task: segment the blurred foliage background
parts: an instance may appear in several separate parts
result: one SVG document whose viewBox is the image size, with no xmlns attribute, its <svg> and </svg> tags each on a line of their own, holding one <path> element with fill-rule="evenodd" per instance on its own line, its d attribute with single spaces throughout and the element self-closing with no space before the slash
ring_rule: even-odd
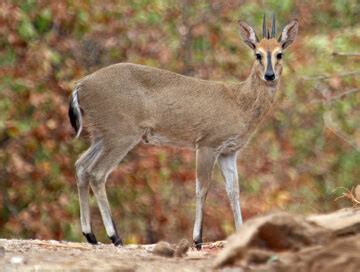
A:
<svg viewBox="0 0 360 272">
<path fill-rule="evenodd" d="M 285 54 L 285 68 L 276 104 L 250 143 L 241 153 L 238 161 L 241 184 L 242 210 L 245 218 L 270 211 L 283 210 L 304 214 L 330 211 L 350 204 L 345 199 L 334 201 L 343 191 L 339 187 L 350 189 L 360 182 L 360 84 L 359 79 L 360 5 L 358 0 L 285 1 L 155 0 L 86 0 L 82 1 L 64 0 L 1 0 L 0 8 L 0 237 L 82 240 L 79 218 L 79 207 L 73 167 L 75 160 L 88 146 L 86 137 L 76 140 L 67 117 L 69 95 L 76 80 L 102 67 L 119 62 L 130 62 L 155 66 L 198 78 L 234 82 L 245 79 L 249 74 L 254 57 L 239 39 L 237 19 L 244 19 L 260 32 L 263 13 L 277 15 L 277 31 L 293 18 L 298 18 L 300 22 L 299 34 L 295 43 Z M 108 180 L 108 192 L 114 217 L 126 243 L 151 243 L 161 239 L 173 241 L 183 237 L 191 237 L 195 209 L 194 156 L 192 151 L 164 147 L 138 146 L 126 158 Z M 204 235 L 206 240 L 222 239 L 233 231 L 233 220 L 219 170 L 215 169 L 214 177 L 215 181 L 207 200 Z M 108 242 L 95 201 L 92 197 L 94 233 L 104 242 Z"/>
</svg>

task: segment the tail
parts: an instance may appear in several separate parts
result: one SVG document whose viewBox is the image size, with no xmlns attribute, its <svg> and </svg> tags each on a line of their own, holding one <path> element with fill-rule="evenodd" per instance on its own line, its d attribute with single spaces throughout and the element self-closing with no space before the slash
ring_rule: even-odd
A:
<svg viewBox="0 0 360 272">
<path fill-rule="evenodd" d="M 82 130 L 83 125 L 82 122 L 82 115 L 78 99 L 78 95 L 77 93 L 78 91 L 77 86 L 72 93 L 70 102 L 69 107 L 68 113 L 71 124 L 74 129 L 76 133 L 76 138 L 78 138 Z"/>
</svg>

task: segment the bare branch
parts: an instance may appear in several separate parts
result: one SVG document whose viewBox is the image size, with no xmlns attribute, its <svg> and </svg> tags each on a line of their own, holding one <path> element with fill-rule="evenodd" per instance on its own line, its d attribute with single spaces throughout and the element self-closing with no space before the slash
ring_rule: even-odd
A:
<svg viewBox="0 0 360 272">
<path fill-rule="evenodd" d="M 328 97 L 328 102 L 333 102 L 331 101 L 337 100 L 345 96 L 355 93 L 360 91 L 360 89 L 354 88 L 349 90 L 348 90 L 342 93 L 332 96 L 329 99 Z"/>
<path fill-rule="evenodd" d="M 348 53 L 350 52 L 333 52 L 332 55 L 334 56 L 338 56 L 353 57 L 360 57 L 360 53 L 354 52 Z"/>
<path fill-rule="evenodd" d="M 331 112 L 327 111 L 323 114 L 323 119 L 325 127 L 328 129 L 337 136 L 347 143 L 353 147 L 358 151 L 360 151 L 360 149 L 359 145 L 344 133 L 338 128 L 336 124 L 333 120 L 332 117 Z"/>
<path fill-rule="evenodd" d="M 360 89 L 354 88 L 355 89 L 350 89 L 346 91 L 336 95 L 334 95 L 326 99 L 314 99 L 310 101 L 311 104 L 315 104 L 319 103 L 330 102 L 330 103 L 336 101 L 341 98 L 348 95 L 355 93 L 360 91 Z"/>
<path fill-rule="evenodd" d="M 214 4 L 209 4 L 210 12 L 206 9 L 197 15 L 195 20 L 191 20 L 190 11 L 194 1 L 188 0 L 182 0 L 181 5 L 181 24 L 179 27 L 179 32 L 181 36 L 181 40 L 180 55 L 183 60 L 184 66 L 182 74 L 189 75 L 193 72 L 192 65 L 192 50 L 191 46 L 193 38 L 192 32 L 194 28 L 208 21 L 221 10 L 222 6 L 221 2 Z"/>
<path fill-rule="evenodd" d="M 347 72 L 341 73 L 330 75 L 322 75 L 314 76 L 306 77 L 308 76 L 303 76 L 302 79 L 307 81 L 316 80 L 324 80 L 329 79 L 335 77 L 342 77 L 355 76 L 360 75 L 360 71 L 353 71 L 351 72 Z"/>
<path fill-rule="evenodd" d="M 323 116 L 324 126 L 338 137 L 353 147 L 357 150 L 360 150 L 360 146 L 340 129 L 334 120 L 333 121 L 332 115 L 330 110 L 331 100 L 333 97 L 329 88 L 326 84 L 322 83 L 319 82 L 315 87 L 316 89 L 320 91 L 324 98 L 323 103 L 326 110 L 323 114 Z"/>
</svg>

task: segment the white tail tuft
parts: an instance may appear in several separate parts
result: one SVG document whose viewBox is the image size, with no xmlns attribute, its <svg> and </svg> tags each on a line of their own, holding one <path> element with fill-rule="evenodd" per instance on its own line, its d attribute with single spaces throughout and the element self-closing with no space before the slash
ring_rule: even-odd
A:
<svg viewBox="0 0 360 272">
<path fill-rule="evenodd" d="M 69 108 L 69 116 L 71 124 L 75 130 L 76 132 L 76 138 L 78 138 L 81 133 L 83 125 L 82 118 L 81 110 L 79 104 L 77 92 L 78 90 L 77 91 L 78 85 L 74 90 L 72 94 L 70 103 Z"/>
</svg>

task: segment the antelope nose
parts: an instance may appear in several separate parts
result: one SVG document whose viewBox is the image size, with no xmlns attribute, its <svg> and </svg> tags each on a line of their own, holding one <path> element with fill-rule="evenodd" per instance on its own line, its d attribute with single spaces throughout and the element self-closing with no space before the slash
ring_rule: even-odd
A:
<svg viewBox="0 0 360 272">
<path fill-rule="evenodd" d="M 275 78 L 275 74 L 273 73 L 265 73 L 265 80 L 269 81 L 273 81 Z"/>
</svg>

